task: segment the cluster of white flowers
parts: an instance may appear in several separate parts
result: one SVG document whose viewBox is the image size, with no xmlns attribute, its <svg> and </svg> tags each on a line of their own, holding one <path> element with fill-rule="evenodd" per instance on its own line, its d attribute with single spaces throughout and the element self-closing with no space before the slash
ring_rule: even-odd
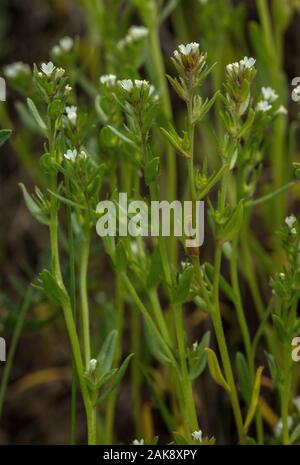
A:
<svg viewBox="0 0 300 465">
<path fill-rule="evenodd" d="M 238 62 L 235 62 L 227 65 L 226 70 L 227 68 L 228 73 L 233 74 L 234 72 L 237 73 L 241 70 L 246 69 L 252 69 L 254 66 L 256 62 L 256 61 L 254 58 L 245 56 L 243 59 Z"/>
<path fill-rule="evenodd" d="M 113 74 L 104 74 L 106 75 L 102 75 L 99 79 L 101 84 L 104 84 L 108 86 L 114 86 L 116 83 L 117 77 Z"/>
<path fill-rule="evenodd" d="M 145 80 L 137 80 L 126 79 L 118 81 L 118 85 L 124 90 L 130 93 L 133 89 L 135 87 L 139 89 L 143 88 L 142 87 L 148 88 L 152 87 L 149 84 L 149 82 Z"/>
<path fill-rule="evenodd" d="M 74 40 L 71 38 L 67 36 L 61 38 L 58 45 L 55 45 L 52 49 L 52 53 L 55 55 L 61 55 L 59 54 L 70 52 L 74 45 Z"/>
<path fill-rule="evenodd" d="M 266 100 L 272 103 L 276 101 L 278 99 L 278 95 L 273 88 L 269 87 L 262 87 L 262 93 L 264 100 Z"/>
<path fill-rule="evenodd" d="M 175 50 L 174 53 L 175 58 L 179 58 L 181 54 L 182 55 L 187 56 L 198 51 L 199 51 L 199 43 L 195 42 L 193 42 L 185 45 L 181 44 L 178 46 L 178 50 Z"/>
<path fill-rule="evenodd" d="M 83 159 L 87 158 L 87 155 L 85 151 L 83 150 L 79 151 L 81 152 L 79 154 L 76 148 L 72 149 L 68 149 L 66 153 L 64 154 L 64 158 L 72 162 L 75 162 L 78 157 L 83 158 Z"/>
<path fill-rule="evenodd" d="M 76 123 L 77 117 L 77 107 L 72 105 L 73 106 L 66 106 L 65 110 L 68 118 L 73 125 L 77 124 Z"/>
<path fill-rule="evenodd" d="M 29 74 L 30 72 L 30 66 L 19 61 L 6 66 L 5 66 L 4 70 L 4 74 L 7 78 L 11 78 L 13 79 L 18 77 L 19 75 L 24 74 Z"/>
<path fill-rule="evenodd" d="M 146 27 L 142 26 L 138 26 L 132 25 L 129 29 L 124 39 L 122 39 L 118 42 L 117 47 L 121 51 L 125 46 L 137 41 L 143 39 L 148 36 L 149 32 L 149 31 Z"/>
<path fill-rule="evenodd" d="M 256 110 L 259 112 L 265 112 L 265 113 L 271 110 L 272 108 L 272 103 L 273 103 L 278 99 L 278 95 L 273 88 L 269 87 L 262 87 L 262 90 L 261 88 L 263 99 L 257 103 Z"/>
<path fill-rule="evenodd" d="M 194 431 L 192 434 L 192 439 L 196 441 L 202 442 L 202 440 L 203 434 L 201 430 L 197 431 Z"/>
<path fill-rule="evenodd" d="M 285 222 L 289 229 L 292 234 L 296 234 L 297 232 L 296 228 L 294 226 L 297 220 L 294 214 L 291 215 L 285 218 Z"/>
<path fill-rule="evenodd" d="M 139 439 L 141 440 L 136 439 L 134 440 L 133 441 L 133 445 L 144 445 L 144 439 Z"/>
</svg>

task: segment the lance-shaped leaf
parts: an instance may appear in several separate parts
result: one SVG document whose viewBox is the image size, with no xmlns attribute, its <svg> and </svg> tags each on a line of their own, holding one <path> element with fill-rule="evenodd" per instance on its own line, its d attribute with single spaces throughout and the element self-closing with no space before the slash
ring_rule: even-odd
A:
<svg viewBox="0 0 300 465">
<path fill-rule="evenodd" d="M 118 333 L 116 330 L 112 330 L 108 335 L 105 340 L 98 355 L 97 359 L 98 363 L 96 368 L 96 372 L 99 377 L 105 375 L 111 368 L 114 358 Z"/>
<path fill-rule="evenodd" d="M 47 213 L 37 204 L 29 194 L 26 188 L 23 183 L 19 183 L 19 185 L 22 191 L 24 200 L 27 207 L 30 212 L 35 219 L 39 222 L 45 225 L 49 225 L 49 217 Z"/>
<path fill-rule="evenodd" d="M 27 98 L 27 104 L 31 112 L 33 117 L 40 128 L 42 130 L 43 134 L 46 134 L 47 130 L 47 127 L 38 110 L 33 101 L 29 98 Z"/>
<path fill-rule="evenodd" d="M 244 426 L 244 431 L 247 432 L 255 414 L 258 405 L 260 393 L 261 379 L 263 368 L 261 365 L 257 370 L 253 389 L 250 403 L 246 417 L 245 423 Z"/>
<path fill-rule="evenodd" d="M 251 377 L 246 359 L 242 353 L 238 352 L 236 356 L 236 369 L 239 382 L 240 389 L 244 399 L 248 406 L 251 399 Z"/>
<path fill-rule="evenodd" d="M 205 350 L 207 354 L 207 360 L 210 373 L 215 382 L 221 386 L 228 392 L 230 392 L 230 388 L 222 373 L 217 357 L 215 353 L 212 349 L 208 348 L 205 349 Z"/>
<path fill-rule="evenodd" d="M 166 128 L 160 127 L 161 130 L 175 150 L 182 155 L 187 158 L 190 158 L 190 154 L 188 152 L 189 144 L 185 135 L 183 138 L 178 135 L 176 131 L 171 126 L 169 130 L 164 129 Z"/>
<path fill-rule="evenodd" d="M 48 271 L 50 270 L 44 269 L 39 275 L 40 285 L 34 286 L 42 289 L 46 295 L 49 300 L 59 305 L 63 305 L 68 300 L 68 296 L 64 288 L 62 288 L 53 275 Z"/>
<path fill-rule="evenodd" d="M 131 354 L 127 356 L 127 357 L 124 361 L 121 366 L 116 372 L 112 378 L 109 386 L 105 389 L 103 391 L 98 398 L 95 404 L 97 405 L 101 403 L 109 397 L 110 395 L 119 384 L 124 376 L 126 372 L 129 362 L 131 358 L 134 354 Z"/>
</svg>

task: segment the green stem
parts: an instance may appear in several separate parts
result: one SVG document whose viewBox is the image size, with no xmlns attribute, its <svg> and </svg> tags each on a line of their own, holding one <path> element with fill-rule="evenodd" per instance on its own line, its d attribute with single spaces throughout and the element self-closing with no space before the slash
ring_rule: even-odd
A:
<svg viewBox="0 0 300 465">
<path fill-rule="evenodd" d="M 87 369 L 91 356 L 90 328 L 89 309 L 87 287 L 87 278 L 88 266 L 90 243 L 90 236 L 88 231 L 84 235 L 81 246 L 79 266 L 79 287 L 80 293 L 81 313 L 82 323 L 83 341 L 85 364 Z"/>
<path fill-rule="evenodd" d="M 230 388 L 230 397 L 238 432 L 239 438 L 241 444 L 245 443 L 246 439 L 243 426 L 243 421 L 241 412 L 236 388 L 233 375 L 229 354 L 227 346 L 220 312 L 219 297 L 219 278 L 221 270 L 221 266 L 222 248 L 220 244 L 217 244 L 215 257 L 213 285 L 214 295 L 214 305 L 212 314 L 212 318 L 217 339 L 227 382 Z"/>
</svg>

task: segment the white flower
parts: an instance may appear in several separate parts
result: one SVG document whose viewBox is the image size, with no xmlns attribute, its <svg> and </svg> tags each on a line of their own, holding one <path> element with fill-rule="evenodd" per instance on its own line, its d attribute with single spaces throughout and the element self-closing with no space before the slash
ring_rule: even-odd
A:
<svg viewBox="0 0 300 465">
<path fill-rule="evenodd" d="M 47 63 L 44 63 L 41 65 L 41 69 L 46 76 L 49 77 L 50 77 L 55 69 L 55 67 L 51 61 L 46 64 Z"/>
<path fill-rule="evenodd" d="M 234 71 L 238 72 L 239 68 L 239 63 L 237 62 L 233 62 L 235 63 L 228 64 L 226 67 L 227 70 L 230 74 L 234 72 Z"/>
<path fill-rule="evenodd" d="M 88 370 L 93 373 L 96 369 L 98 361 L 95 359 L 91 359 L 89 362 Z"/>
<path fill-rule="evenodd" d="M 133 441 L 133 445 L 144 445 L 144 439 L 139 439 L 141 440 L 136 439 Z"/>
<path fill-rule="evenodd" d="M 245 56 L 243 60 L 240 61 L 240 65 L 243 67 L 250 69 L 255 65 L 256 61 L 254 58 Z"/>
<path fill-rule="evenodd" d="M 29 65 L 23 63 L 19 61 L 6 66 L 4 69 L 4 73 L 7 78 L 15 78 L 19 76 L 21 74 L 28 74 L 30 73 L 30 69 Z"/>
<path fill-rule="evenodd" d="M 65 87 L 65 93 L 68 94 L 72 91 L 72 88 L 68 83 Z"/>
<path fill-rule="evenodd" d="M 262 87 L 262 93 L 264 100 L 266 100 L 270 102 L 273 102 L 277 100 L 278 96 L 274 89 L 270 87 Z"/>
<path fill-rule="evenodd" d="M 128 42 L 128 40 L 130 41 L 139 40 L 145 37 L 149 34 L 148 28 L 147 28 L 143 26 L 136 26 L 134 25 L 129 28 L 126 38 Z"/>
<path fill-rule="evenodd" d="M 104 74 L 106 75 L 102 75 L 99 79 L 101 84 L 105 84 L 109 86 L 114 86 L 116 83 L 117 78 L 116 77 L 114 74 Z"/>
<path fill-rule="evenodd" d="M 293 399 L 293 403 L 298 411 L 300 415 L 300 396 L 297 397 Z"/>
<path fill-rule="evenodd" d="M 198 342 L 197 341 L 193 343 L 192 347 L 194 352 L 196 352 L 198 347 Z"/>
<path fill-rule="evenodd" d="M 59 42 L 60 46 L 63 51 L 68 52 L 73 48 L 74 44 L 74 43 L 73 39 L 68 36 L 64 36 L 66 37 L 61 38 Z"/>
<path fill-rule="evenodd" d="M 71 162 L 75 162 L 76 159 L 78 154 L 76 149 L 70 150 L 72 149 L 68 149 L 66 153 L 65 152 L 64 157 L 68 160 L 73 161 Z"/>
<path fill-rule="evenodd" d="M 192 434 L 192 436 L 193 440 L 197 441 L 202 442 L 202 436 L 203 434 L 201 430 L 197 431 L 194 431 Z"/>
<path fill-rule="evenodd" d="M 277 438 L 281 436 L 282 435 L 283 425 L 281 418 L 276 425 L 274 429 L 274 433 Z M 288 430 L 289 428 L 289 431 L 293 424 L 293 420 L 291 416 L 288 416 Z"/>
<path fill-rule="evenodd" d="M 128 92 L 131 92 L 133 89 L 135 87 L 139 89 L 140 89 L 143 87 L 148 87 L 150 88 L 150 92 L 153 92 L 154 88 L 150 86 L 149 87 L 149 82 L 145 80 L 139 80 L 137 79 L 133 81 L 134 80 L 129 79 L 125 79 L 125 80 L 118 81 L 119 86 L 123 89 Z"/>
<path fill-rule="evenodd" d="M 149 82 L 145 80 L 134 80 L 134 83 L 136 87 L 140 89 L 140 88 L 145 87 L 149 87 Z"/>
<path fill-rule="evenodd" d="M 296 219 L 295 214 L 294 216 L 293 214 L 285 218 L 285 222 L 287 226 L 291 229 L 292 229 L 296 221 Z"/>
<path fill-rule="evenodd" d="M 199 50 L 199 43 L 194 42 L 184 45 L 182 44 L 178 46 L 178 49 L 181 54 L 186 56 Z M 178 53 L 176 50 L 173 55 L 178 56 Z M 175 53 L 176 51 L 177 53 Z"/>
<path fill-rule="evenodd" d="M 66 106 L 66 108 L 65 108 L 67 116 L 71 123 L 74 125 L 76 124 L 77 114 L 77 107 L 75 106 Z"/>
<path fill-rule="evenodd" d="M 55 75 L 56 78 L 60 78 L 61 77 L 65 74 L 65 70 L 62 68 L 57 68 Z"/>
<path fill-rule="evenodd" d="M 127 90 L 125 91 L 130 92 L 133 88 L 133 81 L 130 79 L 125 79 L 118 82 L 118 83 L 122 89 Z"/>
<path fill-rule="evenodd" d="M 267 112 L 272 109 L 272 105 L 267 101 L 266 100 L 262 100 L 257 103 L 256 110 L 259 112 Z"/>
</svg>

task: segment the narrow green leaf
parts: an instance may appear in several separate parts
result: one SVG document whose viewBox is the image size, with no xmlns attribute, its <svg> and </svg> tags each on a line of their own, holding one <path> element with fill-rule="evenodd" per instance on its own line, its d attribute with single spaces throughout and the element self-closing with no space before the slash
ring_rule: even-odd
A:
<svg viewBox="0 0 300 465">
<path fill-rule="evenodd" d="M 239 382 L 240 389 L 244 399 L 247 405 L 249 405 L 251 398 L 251 377 L 248 366 L 247 362 L 244 355 L 242 353 L 238 352 L 236 355 L 236 369 Z"/>
<path fill-rule="evenodd" d="M 26 188 L 23 183 L 19 183 L 19 185 L 22 191 L 24 200 L 27 207 L 29 211 L 36 220 L 41 223 L 45 225 L 49 225 L 49 218 L 48 214 L 39 207 L 39 206 L 28 193 Z"/>
<path fill-rule="evenodd" d="M 36 122 L 43 132 L 45 135 L 47 131 L 47 127 L 45 123 L 39 113 L 33 101 L 29 98 L 27 98 L 27 104 Z"/>
<path fill-rule="evenodd" d="M 114 358 L 118 333 L 116 330 L 112 330 L 108 335 L 105 340 L 98 355 L 97 359 L 98 363 L 97 366 L 96 371 L 99 377 L 105 375 L 111 368 Z"/>
<path fill-rule="evenodd" d="M 134 354 L 130 354 L 124 361 L 121 366 L 113 377 L 111 383 L 108 388 L 106 388 L 96 401 L 96 405 L 100 405 L 103 401 L 107 399 L 114 390 L 120 383 L 126 372 L 129 362 L 131 358 Z"/>
<path fill-rule="evenodd" d="M 206 348 L 205 350 L 207 354 L 207 358 L 209 370 L 211 375 L 215 382 L 221 386 L 228 392 L 230 392 L 230 388 L 223 375 L 216 355 L 214 351 L 210 348 Z"/>
<path fill-rule="evenodd" d="M 251 423 L 253 419 L 258 405 L 260 393 L 261 379 L 263 368 L 261 365 L 257 370 L 251 399 L 246 418 L 244 426 L 245 434 L 248 430 Z"/>
</svg>

